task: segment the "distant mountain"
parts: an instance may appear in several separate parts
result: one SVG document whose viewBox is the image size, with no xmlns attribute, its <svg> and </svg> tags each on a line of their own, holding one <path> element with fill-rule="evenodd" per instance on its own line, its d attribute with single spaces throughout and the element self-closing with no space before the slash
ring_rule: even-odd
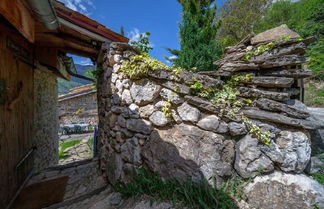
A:
<svg viewBox="0 0 324 209">
<path fill-rule="evenodd" d="M 71 80 L 69 81 L 59 78 L 58 79 L 58 93 L 60 94 L 64 94 L 68 93 L 71 88 L 73 88 L 84 85 L 92 83 L 93 82 L 89 81 L 79 78 L 71 76 Z M 83 65 L 75 64 L 76 69 L 78 74 L 83 75 L 85 75 L 85 73 L 87 70 L 92 68 L 93 70 L 94 66 L 92 65 Z"/>
</svg>

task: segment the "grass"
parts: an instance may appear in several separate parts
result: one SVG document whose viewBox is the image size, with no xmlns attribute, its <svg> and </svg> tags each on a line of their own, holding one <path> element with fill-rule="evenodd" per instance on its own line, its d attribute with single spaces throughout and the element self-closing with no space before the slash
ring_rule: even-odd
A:
<svg viewBox="0 0 324 209">
<path fill-rule="evenodd" d="M 307 106 L 316 107 L 324 107 L 324 81 L 318 81 L 310 80 L 309 82 L 305 84 L 305 103 Z"/>
<path fill-rule="evenodd" d="M 188 180 L 184 182 L 180 182 L 174 179 L 164 180 L 158 175 L 150 172 L 144 169 L 139 169 L 132 182 L 126 184 L 120 183 L 114 186 L 115 190 L 121 193 L 123 197 L 127 198 L 137 196 L 143 195 L 147 195 L 152 196 L 153 200 L 160 201 L 167 201 L 171 202 L 175 204 L 180 202 L 184 207 L 188 207 L 198 209 L 233 209 L 238 208 L 233 201 L 231 197 L 222 190 L 213 187 L 205 180 L 195 182 Z"/>
<path fill-rule="evenodd" d="M 320 183 L 320 184 L 324 185 L 324 174 L 318 173 L 314 173 L 316 174 L 312 174 L 313 179 Z"/>
<path fill-rule="evenodd" d="M 68 157 L 70 156 L 66 154 L 65 150 L 70 147 L 72 147 L 78 144 L 80 144 L 80 143 L 82 139 L 74 139 L 76 140 L 65 141 L 61 143 L 60 142 L 59 153 L 59 160 L 63 160 L 67 158 Z"/>
</svg>

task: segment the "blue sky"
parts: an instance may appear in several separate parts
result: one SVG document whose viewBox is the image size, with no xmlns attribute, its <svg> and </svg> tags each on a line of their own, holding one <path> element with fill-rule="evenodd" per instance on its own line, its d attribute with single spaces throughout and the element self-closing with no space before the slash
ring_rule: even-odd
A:
<svg viewBox="0 0 324 209">
<path fill-rule="evenodd" d="M 137 38 L 138 34 L 147 31 L 151 33 L 150 40 L 154 48 L 150 53 L 153 57 L 165 62 L 163 56 L 169 56 L 168 52 L 163 47 L 175 48 L 179 48 L 178 24 L 181 19 L 181 7 L 176 0 L 117 0 L 60 0 L 73 10 L 76 10 L 84 14 L 113 30 L 120 33 L 120 27 L 123 26 L 125 30 L 125 35 L 131 39 Z M 83 58 L 76 58 L 74 63 L 81 64 L 88 64 L 90 61 Z"/>
</svg>

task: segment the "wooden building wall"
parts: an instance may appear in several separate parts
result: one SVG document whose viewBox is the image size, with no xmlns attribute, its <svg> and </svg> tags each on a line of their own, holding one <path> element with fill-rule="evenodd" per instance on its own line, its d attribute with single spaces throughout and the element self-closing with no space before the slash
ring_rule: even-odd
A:
<svg viewBox="0 0 324 209">
<path fill-rule="evenodd" d="M 0 21 L 0 110 L 0 208 L 4 208 L 17 191 L 19 187 L 24 181 L 32 169 L 33 164 L 32 155 L 24 160 L 18 167 L 17 165 L 32 148 L 33 104 L 33 67 L 29 65 L 33 62 L 33 48 L 17 31 L 4 23 L 4 21 Z"/>
</svg>

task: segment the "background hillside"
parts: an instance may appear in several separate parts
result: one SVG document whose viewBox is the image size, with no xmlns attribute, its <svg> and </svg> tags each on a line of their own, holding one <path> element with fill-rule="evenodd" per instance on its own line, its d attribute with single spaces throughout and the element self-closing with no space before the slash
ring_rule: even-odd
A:
<svg viewBox="0 0 324 209">
<path fill-rule="evenodd" d="M 87 84 L 89 84 L 92 82 L 83 79 L 77 78 L 72 76 L 70 81 L 64 80 L 65 79 L 58 78 L 58 93 L 61 94 L 66 94 L 72 88 Z M 85 75 L 86 71 L 89 69 L 94 68 L 94 66 L 92 65 L 83 65 L 75 64 L 76 70 L 77 68 L 77 73 L 81 75 Z"/>
</svg>

